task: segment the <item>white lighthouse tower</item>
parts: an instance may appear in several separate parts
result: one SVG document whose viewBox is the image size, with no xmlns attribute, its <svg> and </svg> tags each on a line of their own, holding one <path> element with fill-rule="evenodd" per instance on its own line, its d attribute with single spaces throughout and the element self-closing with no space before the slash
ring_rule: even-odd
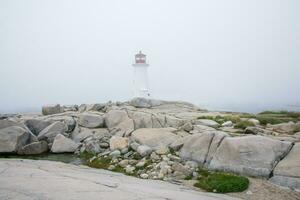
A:
<svg viewBox="0 0 300 200">
<path fill-rule="evenodd" d="M 146 55 L 139 51 L 139 53 L 135 55 L 135 62 L 132 66 L 134 67 L 134 78 L 133 87 L 134 97 L 141 97 L 145 98 L 150 97 L 150 93 L 149 89 L 148 78 L 147 70 L 149 65 L 146 62 Z"/>
</svg>

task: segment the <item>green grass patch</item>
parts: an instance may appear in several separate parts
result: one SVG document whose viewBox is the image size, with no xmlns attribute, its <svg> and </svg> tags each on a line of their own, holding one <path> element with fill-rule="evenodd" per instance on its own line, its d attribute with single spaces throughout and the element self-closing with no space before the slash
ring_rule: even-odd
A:
<svg viewBox="0 0 300 200">
<path fill-rule="evenodd" d="M 90 167 L 104 169 L 106 169 L 110 166 L 111 162 L 111 158 L 109 157 L 98 157 L 100 158 L 96 158 L 92 160 L 87 160 L 87 165 Z"/>
<path fill-rule="evenodd" d="M 254 126 L 255 125 L 251 122 L 247 121 L 241 121 L 237 123 L 234 127 L 235 128 L 245 129 L 246 128 L 250 126 Z"/>
<path fill-rule="evenodd" d="M 187 176 L 183 179 L 186 180 L 192 180 L 193 176 L 192 174 L 191 174 Z"/>
<path fill-rule="evenodd" d="M 201 175 L 199 179 L 198 177 L 198 182 L 193 185 L 196 187 L 198 187 L 203 189 L 209 192 L 223 193 L 236 192 L 241 192 L 247 189 L 249 185 L 249 179 L 245 177 L 227 173 L 221 172 L 210 172 L 206 170 L 200 169 L 202 170 L 198 173 Z"/>
</svg>

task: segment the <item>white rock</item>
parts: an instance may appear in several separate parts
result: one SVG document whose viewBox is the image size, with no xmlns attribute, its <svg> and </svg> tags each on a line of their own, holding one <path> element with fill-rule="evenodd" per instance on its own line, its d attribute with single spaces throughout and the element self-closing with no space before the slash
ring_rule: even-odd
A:
<svg viewBox="0 0 300 200">
<path fill-rule="evenodd" d="M 51 152 L 56 153 L 73 152 L 78 148 L 78 144 L 76 143 L 72 140 L 68 138 L 67 138 L 61 134 L 58 134 L 54 139 L 54 140 L 53 144 L 51 148 Z"/>
<path fill-rule="evenodd" d="M 148 179 L 149 175 L 145 173 L 141 174 L 140 177 L 144 179 Z"/>
<path fill-rule="evenodd" d="M 121 150 L 128 147 L 129 143 L 129 142 L 128 138 L 118 136 L 115 136 L 111 137 L 111 138 L 109 142 L 110 144 L 110 149 L 113 150 L 117 150 L 115 149 Z"/>
<path fill-rule="evenodd" d="M 225 127 L 232 127 L 233 125 L 232 121 L 227 121 L 223 123 L 222 126 Z"/>
<path fill-rule="evenodd" d="M 143 157 L 144 157 L 151 154 L 153 150 L 149 147 L 145 145 L 140 145 L 139 147 L 138 145 L 137 152 Z"/>
</svg>

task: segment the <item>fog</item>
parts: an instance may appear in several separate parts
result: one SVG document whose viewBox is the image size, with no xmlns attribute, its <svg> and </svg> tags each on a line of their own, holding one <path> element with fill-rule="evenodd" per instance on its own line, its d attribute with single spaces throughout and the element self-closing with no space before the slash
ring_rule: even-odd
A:
<svg viewBox="0 0 300 200">
<path fill-rule="evenodd" d="M 0 112 L 22 112 L 38 110 L 43 104 L 75 104 L 114 101 L 123 101 L 132 98 L 132 87 L 134 54 L 141 50 L 147 55 L 147 61 L 150 65 L 148 73 L 152 98 L 171 100 L 182 100 L 194 103 L 204 108 L 253 112 L 269 109 L 300 109 L 300 0 L 229 0 L 225 1 L 221 0 L 161 0 L 88 0 L 84 1 L 68 0 L 50 0 L 46 1 L 32 0 L 0 0 Z"/>
</svg>

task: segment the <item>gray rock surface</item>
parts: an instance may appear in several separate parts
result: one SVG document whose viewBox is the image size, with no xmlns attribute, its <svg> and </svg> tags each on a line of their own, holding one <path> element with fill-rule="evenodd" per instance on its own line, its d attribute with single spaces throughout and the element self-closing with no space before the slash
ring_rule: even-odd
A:
<svg viewBox="0 0 300 200">
<path fill-rule="evenodd" d="M 162 105 L 164 102 L 164 101 L 152 99 L 140 98 L 135 98 L 130 101 L 130 105 L 131 105 L 138 108 L 150 108 L 150 107 Z"/>
<path fill-rule="evenodd" d="M 67 129 L 65 124 L 62 122 L 58 122 L 60 121 L 56 122 L 55 122 L 44 129 L 39 133 L 38 138 L 40 140 L 46 140 L 50 143 L 52 143 L 54 138 L 58 134 L 63 134 L 66 130 Z"/>
<path fill-rule="evenodd" d="M 108 129 L 114 134 L 119 136 L 123 136 L 123 135 L 127 136 L 131 134 L 131 133 L 134 129 L 134 121 L 128 117 L 128 115 L 126 111 L 124 110 L 110 110 L 109 112 L 105 114 L 105 123 Z"/>
<path fill-rule="evenodd" d="M 89 128 L 99 128 L 104 126 L 104 120 L 103 116 L 95 114 L 89 113 L 84 113 L 79 115 L 78 124 L 81 126 Z"/>
<path fill-rule="evenodd" d="M 195 161 L 202 165 L 207 161 L 209 162 L 212 158 L 217 148 L 223 139 L 226 135 L 225 133 L 216 131 L 214 132 L 207 132 L 195 134 L 192 135 L 187 137 L 184 141 L 183 147 L 180 150 L 179 154 L 182 159 Z"/>
<path fill-rule="evenodd" d="M 261 135 L 272 135 L 273 131 L 268 130 L 261 128 L 253 126 L 249 126 L 251 127 L 247 127 L 245 130 L 245 134 Z"/>
<path fill-rule="evenodd" d="M 28 143 L 30 139 L 30 133 L 26 130 L 20 127 L 16 126 L 11 126 L 1 129 L 0 130 L 0 153 L 16 153 L 19 149 L 27 144 L 29 144 Z"/>
<path fill-rule="evenodd" d="M 210 127 L 217 128 L 221 125 L 220 124 L 213 120 L 207 119 L 199 119 L 194 121 L 195 125 L 202 125 Z"/>
<path fill-rule="evenodd" d="M 284 133 L 293 134 L 297 131 L 300 130 L 300 122 L 294 123 L 296 122 L 289 122 L 287 123 L 282 123 L 274 125 L 268 125 L 268 128 L 272 129 L 272 130 L 280 133 Z"/>
<path fill-rule="evenodd" d="M 41 131 L 51 124 L 51 122 L 45 120 L 37 119 L 29 119 L 27 120 L 26 120 L 24 124 L 30 129 L 33 134 L 37 136 Z"/>
<path fill-rule="evenodd" d="M 282 186 L 300 190 L 300 143 L 296 143 L 293 147 L 289 154 L 281 161 L 278 164 L 275 168 L 273 172 L 273 176 L 270 180 L 275 183 Z"/>
<path fill-rule="evenodd" d="M 273 169 L 279 160 L 281 160 L 289 151 L 293 144 L 289 142 L 285 142 L 261 136 L 245 136 L 243 137 L 226 137 L 221 143 L 213 157 L 209 165 L 209 169 L 228 171 L 247 175 L 256 176 L 269 177 Z"/>
<path fill-rule="evenodd" d="M 20 155 L 30 155 L 41 154 L 48 151 L 48 145 L 46 141 L 37 141 L 39 142 L 34 142 L 24 146 L 19 149 L 17 153 Z"/>
<path fill-rule="evenodd" d="M 72 140 L 68 138 L 67 138 L 61 134 L 58 134 L 54 139 L 54 140 L 53 144 L 51 148 L 51 152 L 56 153 L 64 153 L 73 152 L 77 149 L 78 145 L 77 143 L 76 143 Z"/>
<path fill-rule="evenodd" d="M 55 104 L 57 105 L 47 105 L 42 107 L 42 114 L 45 115 L 49 115 L 61 113 L 63 112 L 63 110 L 59 104 Z"/>
<path fill-rule="evenodd" d="M 131 138 L 134 142 L 135 141 L 140 144 L 146 145 L 155 150 L 161 147 L 167 147 L 176 140 L 179 139 L 179 136 L 178 136 L 171 131 L 173 131 L 177 129 L 169 128 L 152 128 L 154 129 L 148 128 L 142 128 L 144 129 L 139 129 L 133 132 L 131 136 Z"/>
<path fill-rule="evenodd" d="M 46 161 L 22 160 L 4 159 L 0 159 L 0 199 L 7 199 L 30 200 L 34 199 L 71 200 L 81 200 L 85 199 L 94 200 L 104 199 L 115 200 L 141 199 L 156 200 L 165 199 L 180 200 L 184 199 L 195 200 L 234 200 L 235 198 L 220 194 L 207 193 L 195 191 L 183 186 L 160 181 L 149 180 L 145 180 L 99 169 L 93 169 L 88 167 L 65 164 L 60 162 Z"/>
</svg>

